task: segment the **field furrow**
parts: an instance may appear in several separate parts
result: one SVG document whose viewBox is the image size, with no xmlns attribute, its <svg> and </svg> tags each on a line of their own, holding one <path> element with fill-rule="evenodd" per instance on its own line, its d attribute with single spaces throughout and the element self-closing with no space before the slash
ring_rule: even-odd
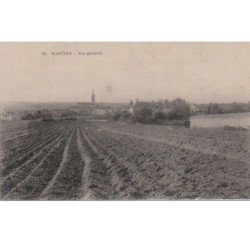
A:
<svg viewBox="0 0 250 250">
<path fill-rule="evenodd" d="M 85 164 L 83 173 L 82 178 L 82 183 L 83 183 L 81 191 L 79 194 L 79 198 L 84 200 L 95 199 L 101 200 L 106 199 L 111 199 L 112 197 L 110 167 L 101 155 L 95 146 L 90 139 L 86 135 L 84 131 L 79 127 L 78 140 L 78 147 L 82 158 Z"/>
<path fill-rule="evenodd" d="M 58 135 L 51 140 L 48 141 L 46 145 L 42 145 L 41 149 L 31 157 L 25 162 L 16 168 L 8 176 L 4 178 L 0 187 L 1 189 L 2 197 L 8 193 L 12 191 L 12 189 L 27 177 L 30 173 L 39 163 L 45 159 L 50 152 L 65 135 L 66 137 L 69 132 L 70 134 L 71 128 L 66 131 Z"/>
<path fill-rule="evenodd" d="M 30 200 L 39 199 L 40 195 L 44 189 L 52 179 L 55 174 L 60 166 L 60 163 L 62 159 L 65 148 L 73 131 L 71 133 L 64 137 L 60 139 L 55 146 L 51 148 L 51 149 L 44 159 L 38 164 L 36 166 L 27 177 L 16 186 L 12 191 L 12 192 L 6 195 L 4 199 L 13 199 Z"/>
<path fill-rule="evenodd" d="M 104 149 L 107 149 L 111 153 L 113 152 L 120 157 L 122 162 L 127 165 L 132 175 L 137 176 L 138 184 L 145 198 L 149 197 L 154 198 L 162 199 L 205 198 L 214 198 L 223 197 L 228 198 L 223 187 L 227 188 L 231 197 L 240 198 L 238 197 L 246 198 L 249 194 L 249 186 L 247 183 L 247 164 L 243 161 L 237 159 L 233 159 L 214 154 L 215 155 L 208 154 L 179 147 L 174 147 L 168 144 L 164 143 L 149 141 L 145 141 L 144 138 L 136 138 L 120 133 L 113 133 L 104 129 L 99 129 L 95 127 L 87 130 L 92 138 L 96 138 L 96 141 L 104 145 Z M 234 171 L 235 166 L 237 166 L 238 172 L 238 177 L 236 181 Z M 138 170 L 140 175 L 136 174 Z M 148 179 L 148 184 L 145 180 Z"/>
<path fill-rule="evenodd" d="M 8 175 L 13 171 L 14 171 L 16 167 L 21 165 L 23 164 L 31 158 L 36 155 L 37 151 L 38 152 L 47 144 L 51 142 L 61 134 L 59 133 L 58 133 L 54 135 L 49 135 L 41 141 L 37 141 L 28 147 L 24 149 L 22 149 L 22 153 L 18 152 L 15 156 L 8 156 L 8 158 L 7 159 L 11 157 L 11 159 L 10 161 L 6 160 L 3 160 L 3 165 L 4 163 L 5 167 L 2 171 L 2 174 L 4 177 Z"/>
<path fill-rule="evenodd" d="M 75 128 L 73 133 L 70 138 L 64 151 L 62 160 L 60 166 L 51 181 L 43 191 L 41 195 L 42 199 L 52 200 L 56 199 L 57 200 L 69 200 L 76 199 L 78 196 L 79 190 L 82 184 L 82 175 L 84 164 L 81 157 L 80 153 L 78 149 L 77 141 L 77 137 L 78 129 Z"/>
<path fill-rule="evenodd" d="M 136 190 L 139 190 L 136 197 L 131 196 L 132 200 L 143 196 L 145 200 L 149 198 L 151 199 L 158 198 L 156 199 L 164 198 L 168 198 L 168 194 L 166 191 L 166 187 L 160 182 L 158 182 L 160 176 L 155 177 L 152 173 L 152 169 L 154 168 L 154 164 L 148 165 L 147 169 L 150 171 L 146 171 L 142 167 L 140 163 L 143 163 L 134 159 L 141 157 L 137 153 L 139 149 L 140 145 L 138 145 L 138 149 L 134 150 L 131 150 L 131 143 L 124 142 L 122 137 L 120 140 L 111 139 L 106 135 L 102 132 L 96 133 L 95 132 L 88 134 L 92 139 L 97 147 L 102 150 L 105 154 L 109 156 L 110 160 L 114 162 L 116 166 L 123 166 L 123 169 L 126 169 L 126 174 L 131 180 L 132 185 L 134 186 Z M 176 179 L 179 177 L 173 173 L 172 173 L 171 177 Z M 145 155 L 144 158 L 147 159 L 151 156 Z M 123 153 L 126 152 L 126 154 Z"/>
<path fill-rule="evenodd" d="M 71 126 L 71 125 L 67 123 L 63 126 L 61 125 L 56 130 L 53 124 L 49 129 L 47 126 L 36 128 L 36 134 L 32 135 L 27 135 L 28 141 L 23 142 L 18 140 L 13 144 L 13 148 L 5 153 L 5 149 L 1 146 L 1 150 L 4 156 L 1 161 L 2 165 L 1 170 L 1 175 L 5 177 L 11 173 L 16 167 L 21 165 L 32 157 L 38 152 L 47 144 L 52 141 Z"/>
<path fill-rule="evenodd" d="M 134 172 L 134 175 L 130 175 L 128 167 L 124 164 L 125 163 L 113 155 L 109 150 L 107 150 L 95 141 L 93 136 L 88 136 L 86 131 L 83 128 L 82 132 L 85 138 L 97 154 L 101 158 L 103 163 L 106 165 L 110 172 L 111 177 L 112 191 L 112 195 L 111 199 L 138 199 L 142 197 L 141 189 L 138 184 L 138 179 L 137 181 L 134 179 L 138 178 L 137 173 Z"/>
<path fill-rule="evenodd" d="M 40 122 L 42 121 L 11 123 L 9 128 L 4 126 L 1 137 L 0 160 L 0 199 L 7 200 L 102 200 L 175 199 L 245 199 L 250 198 L 249 132 L 245 130 L 226 131 L 222 129 L 196 129 L 172 128 L 167 126 L 141 125 L 98 121 L 84 121 L 80 120 L 71 121 Z"/>
</svg>

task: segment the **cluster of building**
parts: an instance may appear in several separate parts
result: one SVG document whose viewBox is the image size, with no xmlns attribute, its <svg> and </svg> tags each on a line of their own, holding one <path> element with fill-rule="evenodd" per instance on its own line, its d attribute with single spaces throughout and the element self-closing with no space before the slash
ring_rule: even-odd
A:
<svg viewBox="0 0 250 250">
<path fill-rule="evenodd" d="M 1 120 L 5 120 L 10 121 L 12 120 L 12 116 L 8 114 L 1 114 L 0 116 Z"/>
<path fill-rule="evenodd" d="M 136 112 L 144 108 L 147 108 L 152 110 L 155 116 L 156 113 L 160 113 L 164 115 L 168 115 L 172 110 L 173 109 L 172 105 L 168 102 L 165 102 L 161 100 L 157 101 L 148 102 L 138 101 L 138 100 L 134 102 L 132 101 L 130 101 L 129 106 L 129 112 L 134 116 Z M 192 114 L 197 113 L 200 111 L 199 108 L 192 104 L 190 106 L 190 110 Z"/>
<path fill-rule="evenodd" d="M 177 107 L 176 100 L 181 98 L 171 101 L 166 100 L 152 101 L 141 101 L 137 100 L 126 103 L 106 103 L 96 102 L 96 97 L 94 91 L 92 91 L 90 102 L 78 102 L 74 104 L 70 103 L 33 103 L 25 102 L 15 103 L 8 106 L 0 106 L 0 121 L 11 121 L 23 119 L 37 119 L 46 117 L 61 118 L 79 116 L 90 117 L 91 120 L 94 117 L 103 117 L 104 119 L 116 112 L 118 117 L 123 111 L 125 114 L 124 118 L 128 113 L 135 117 L 139 114 L 148 115 L 147 112 L 139 112 L 146 108 L 149 109 L 148 116 L 154 117 L 158 119 L 170 118 L 177 110 L 173 107 Z M 231 103 L 219 103 L 199 104 L 195 105 L 190 103 L 190 110 L 192 115 L 199 114 L 214 114 L 231 113 L 250 112 L 250 101 L 247 103 L 239 103 L 235 102 Z"/>
<path fill-rule="evenodd" d="M 164 114 L 168 114 L 172 109 L 171 105 L 168 104 L 170 103 L 165 103 L 162 101 L 150 102 L 146 102 L 137 100 L 135 101 L 131 101 L 127 104 L 118 104 L 114 103 L 110 104 L 100 103 L 96 103 L 96 100 L 94 91 L 92 91 L 91 100 L 91 102 L 79 102 L 70 108 L 70 110 L 82 115 L 103 116 L 112 114 L 118 111 L 128 112 L 134 115 L 136 111 L 141 109 L 144 108 L 148 108 L 153 109 L 155 113 L 160 112 Z M 195 113 L 199 112 L 199 110 L 195 105 L 191 104 L 191 113 Z"/>
<path fill-rule="evenodd" d="M 73 105 L 66 107 L 62 107 L 54 108 L 47 110 L 53 117 L 65 117 L 73 115 L 85 116 L 96 117 L 102 117 L 109 116 L 117 112 L 128 112 L 134 116 L 136 112 L 144 108 L 148 108 L 152 110 L 155 115 L 158 112 L 165 114 L 169 114 L 172 109 L 171 105 L 167 102 L 161 101 L 154 101 L 148 102 L 136 100 L 137 101 L 131 101 L 128 103 L 106 103 L 96 102 L 96 99 L 94 91 L 92 91 L 91 98 L 91 102 L 78 102 Z M 19 111 L 15 113 L 1 112 L 1 120 L 6 120 L 8 121 L 16 119 L 21 119 L 25 116 L 36 117 L 39 112 L 45 112 L 46 110 L 42 108 L 37 111 L 37 109 L 32 110 L 30 109 L 23 111 Z M 200 111 L 195 105 L 191 104 L 191 113 L 199 113 Z"/>
<path fill-rule="evenodd" d="M 91 100 L 91 102 L 78 102 L 73 106 L 70 109 L 70 110 L 83 115 L 84 115 L 103 116 L 115 113 L 118 109 L 117 105 L 115 104 L 96 103 L 95 99 L 95 95 L 94 91 L 92 91 Z"/>
</svg>

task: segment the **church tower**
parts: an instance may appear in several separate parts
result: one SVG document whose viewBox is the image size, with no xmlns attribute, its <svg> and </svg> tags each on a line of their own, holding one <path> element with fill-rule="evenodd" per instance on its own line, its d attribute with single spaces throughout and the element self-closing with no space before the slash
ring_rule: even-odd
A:
<svg viewBox="0 0 250 250">
<path fill-rule="evenodd" d="M 92 89 L 92 94 L 91 98 L 92 104 L 95 104 L 95 94 L 93 90 Z"/>
</svg>

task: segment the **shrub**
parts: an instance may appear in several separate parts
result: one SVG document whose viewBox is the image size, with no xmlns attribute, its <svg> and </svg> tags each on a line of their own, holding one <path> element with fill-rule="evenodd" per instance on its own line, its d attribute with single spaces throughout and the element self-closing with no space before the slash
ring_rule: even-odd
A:
<svg viewBox="0 0 250 250">
<path fill-rule="evenodd" d="M 118 121 L 121 117 L 122 113 L 120 112 L 115 112 L 112 117 L 113 122 L 114 121 Z"/>
<path fill-rule="evenodd" d="M 167 115 L 162 112 L 159 111 L 155 113 L 155 119 L 158 120 L 162 120 L 167 118 Z"/>
<path fill-rule="evenodd" d="M 115 121 L 131 122 L 134 122 L 134 118 L 133 118 L 132 114 L 128 113 L 130 112 L 124 111 L 118 111 L 114 113 L 111 117 L 112 120 Z"/>
<path fill-rule="evenodd" d="M 174 120 L 174 119 L 178 120 L 185 119 L 189 118 L 191 115 L 191 108 L 189 104 L 183 99 L 179 98 L 177 98 L 171 102 L 172 109 L 169 114 L 168 117 L 170 120 Z"/>
<path fill-rule="evenodd" d="M 135 115 L 135 120 L 138 122 L 146 123 L 147 122 L 152 122 L 153 119 L 154 121 L 153 109 L 152 109 L 148 107 L 144 107 L 144 108 L 139 109 L 141 110 L 136 110 Z"/>
<path fill-rule="evenodd" d="M 77 113 L 73 111 L 67 111 L 63 113 L 62 112 L 61 117 L 65 117 L 72 116 L 76 115 Z"/>
<path fill-rule="evenodd" d="M 39 110 L 34 113 L 31 112 L 24 114 L 25 115 L 21 118 L 24 120 L 28 120 L 43 119 L 52 119 L 52 115 L 50 111 L 46 110 Z"/>
</svg>

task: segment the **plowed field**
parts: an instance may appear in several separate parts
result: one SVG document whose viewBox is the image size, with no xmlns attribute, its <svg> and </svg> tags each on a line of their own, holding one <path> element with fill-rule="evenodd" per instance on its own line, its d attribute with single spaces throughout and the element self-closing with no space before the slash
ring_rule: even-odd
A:
<svg viewBox="0 0 250 250">
<path fill-rule="evenodd" d="M 250 154 L 250 138 L 248 130 L 236 131 L 228 131 L 221 129 L 174 128 L 163 126 L 125 124 L 102 122 L 63 121 L 65 122 L 41 122 L 21 123 L 16 126 L 1 125 L 1 132 L 0 199 L 5 200 L 123 200 L 146 199 L 250 199 L 250 174 L 249 170 Z"/>
</svg>

